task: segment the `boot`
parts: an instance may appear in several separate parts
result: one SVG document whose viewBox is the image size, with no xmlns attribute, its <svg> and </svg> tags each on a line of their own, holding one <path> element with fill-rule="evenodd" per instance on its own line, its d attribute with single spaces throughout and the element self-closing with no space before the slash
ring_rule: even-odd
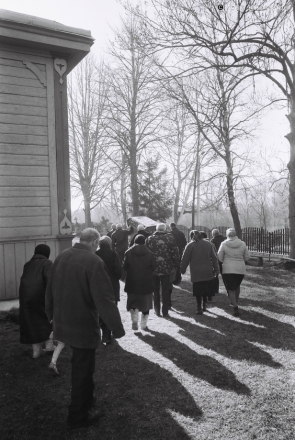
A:
<svg viewBox="0 0 295 440">
<path fill-rule="evenodd" d="M 139 310 L 137 309 L 133 310 L 130 310 L 132 322 L 132 330 L 138 330 L 138 314 Z"/>
<path fill-rule="evenodd" d="M 239 310 L 237 305 L 235 308 L 234 306 L 234 314 L 232 314 L 236 317 L 239 317 Z"/>
<path fill-rule="evenodd" d="M 199 306 L 197 308 L 197 315 L 202 315 L 203 313 L 202 308 L 203 307 Z"/>
<path fill-rule="evenodd" d="M 146 330 L 147 328 L 147 324 L 149 316 L 148 314 L 144 315 L 142 313 L 141 318 L 141 328 L 142 330 Z"/>
</svg>

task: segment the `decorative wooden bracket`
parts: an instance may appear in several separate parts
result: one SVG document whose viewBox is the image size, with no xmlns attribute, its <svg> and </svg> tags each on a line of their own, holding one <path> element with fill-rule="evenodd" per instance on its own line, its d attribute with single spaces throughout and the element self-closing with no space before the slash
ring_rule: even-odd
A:
<svg viewBox="0 0 295 440">
<path fill-rule="evenodd" d="M 54 67 L 57 72 L 60 76 L 60 81 L 59 79 L 60 84 L 63 84 L 63 80 L 62 77 L 65 72 L 66 72 L 67 68 L 67 62 L 63 59 L 56 58 L 54 61 Z"/>
<path fill-rule="evenodd" d="M 44 87 L 46 87 L 46 80 L 45 75 L 41 72 L 37 66 L 32 63 L 27 61 L 23 61 L 23 64 L 25 64 L 27 68 L 33 72 L 38 78 L 41 84 L 43 84 Z"/>
<path fill-rule="evenodd" d="M 68 235 L 72 234 L 72 225 L 70 221 L 67 217 L 66 215 L 68 210 L 64 209 L 64 219 L 61 221 L 60 226 L 60 234 L 63 235 Z"/>
</svg>

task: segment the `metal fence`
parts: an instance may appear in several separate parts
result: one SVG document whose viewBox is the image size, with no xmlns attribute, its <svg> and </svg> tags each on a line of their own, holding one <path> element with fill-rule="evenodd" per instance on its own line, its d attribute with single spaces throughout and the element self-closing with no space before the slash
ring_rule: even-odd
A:
<svg viewBox="0 0 295 440">
<path fill-rule="evenodd" d="M 242 239 L 246 244 L 250 251 L 260 253 L 284 255 L 289 255 L 290 251 L 290 235 L 289 228 L 280 229 L 270 232 L 262 228 L 251 227 L 251 228 L 242 228 Z M 177 228 L 184 233 L 189 242 L 189 232 L 192 229 L 182 225 L 177 225 Z M 211 239 L 211 232 L 213 228 L 210 229 L 203 226 L 196 226 L 195 229 L 206 232 L 209 238 Z M 226 230 L 231 226 L 216 226 L 222 236 L 226 236 Z"/>
</svg>

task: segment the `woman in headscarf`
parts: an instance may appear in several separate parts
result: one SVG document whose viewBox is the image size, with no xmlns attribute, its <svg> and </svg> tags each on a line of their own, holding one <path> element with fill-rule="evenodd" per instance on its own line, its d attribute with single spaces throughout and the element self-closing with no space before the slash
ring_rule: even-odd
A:
<svg viewBox="0 0 295 440">
<path fill-rule="evenodd" d="M 226 232 L 227 239 L 221 243 L 218 253 L 218 259 L 223 263 L 222 270 L 222 277 L 228 293 L 229 298 L 234 308 L 234 316 L 239 317 L 238 301 L 240 292 L 240 286 L 246 272 L 245 262 L 251 257 L 245 243 L 237 237 L 236 232 L 233 228 L 229 228 Z"/>
<path fill-rule="evenodd" d="M 217 276 L 219 272 L 217 256 L 211 243 L 203 239 L 201 232 L 194 230 L 190 232 L 191 241 L 186 247 L 184 251 L 181 263 L 181 273 L 184 274 L 188 265 L 190 265 L 191 280 L 193 284 L 193 294 L 196 298 L 197 304 L 197 314 L 201 316 L 205 310 L 206 312 L 206 305 L 209 282 L 214 279 L 214 271 Z M 202 306 L 202 301 L 203 303 L 203 309 Z"/>
<path fill-rule="evenodd" d="M 138 329 L 138 316 L 139 312 L 142 312 L 141 319 L 141 329 L 145 330 L 147 327 L 147 323 L 149 315 L 149 310 L 153 308 L 153 304 L 152 293 L 154 292 L 153 275 L 156 268 L 156 259 L 153 253 L 149 250 L 145 244 L 145 237 L 142 235 L 137 235 L 135 239 L 135 244 L 125 252 L 123 267 L 127 274 L 126 277 L 126 282 L 124 290 L 127 292 L 127 310 L 131 312 L 132 326 L 133 331 Z"/>
<path fill-rule="evenodd" d="M 114 293 L 114 297 L 116 304 L 120 301 L 120 285 L 119 281 L 121 277 L 122 273 L 122 269 L 120 260 L 118 255 L 116 251 L 112 249 L 112 239 L 108 236 L 102 236 L 99 241 L 99 247 L 96 253 L 104 262 L 106 266 L 106 270 L 111 282 L 113 289 Z M 102 332 L 102 344 L 109 344 L 112 340 L 111 332 L 103 321 L 100 318 L 100 325 Z"/>
<path fill-rule="evenodd" d="M 34 254 L 30 261 L 25 264 L 20 283 L 19 294 L 20 310 L 20 342 L 23 344 L 31 344 L 33 349 L 33 359 L 37 358 L 43 353 L 41 344 L 45 343 L 45 351 L 54 351 L 54 346 L 52 341 L 49 337 L 51 333 L 51 325 L 48 320 L 45 310 L 45 292 L 48 280 L 51 273 L 53 262 L 49 260 L 50 252 L 50 247 L 45 244 L 40 244 L 35 249 Z"/>
</svg>

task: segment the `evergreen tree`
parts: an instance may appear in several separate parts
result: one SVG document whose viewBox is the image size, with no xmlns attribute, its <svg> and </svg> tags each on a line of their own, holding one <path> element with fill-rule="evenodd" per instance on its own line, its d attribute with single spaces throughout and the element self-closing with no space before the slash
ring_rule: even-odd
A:
<svg viewBox="0 0 295 440">
<path fill-rule="evenodd" d="M 170 185 L 167 175 L 167 167 L 159 169 L 159 159 L 157 156 L 155 159 L 151 159 L 145 162 L 144 169 L 140 170 L 139 189 L 139 203 L 140 207 L 139 211 L 141 216 L 146 216 L 155 220 L 164 221 L 172 215 L 173 196 L 171 196 Z"/>
</svg>

